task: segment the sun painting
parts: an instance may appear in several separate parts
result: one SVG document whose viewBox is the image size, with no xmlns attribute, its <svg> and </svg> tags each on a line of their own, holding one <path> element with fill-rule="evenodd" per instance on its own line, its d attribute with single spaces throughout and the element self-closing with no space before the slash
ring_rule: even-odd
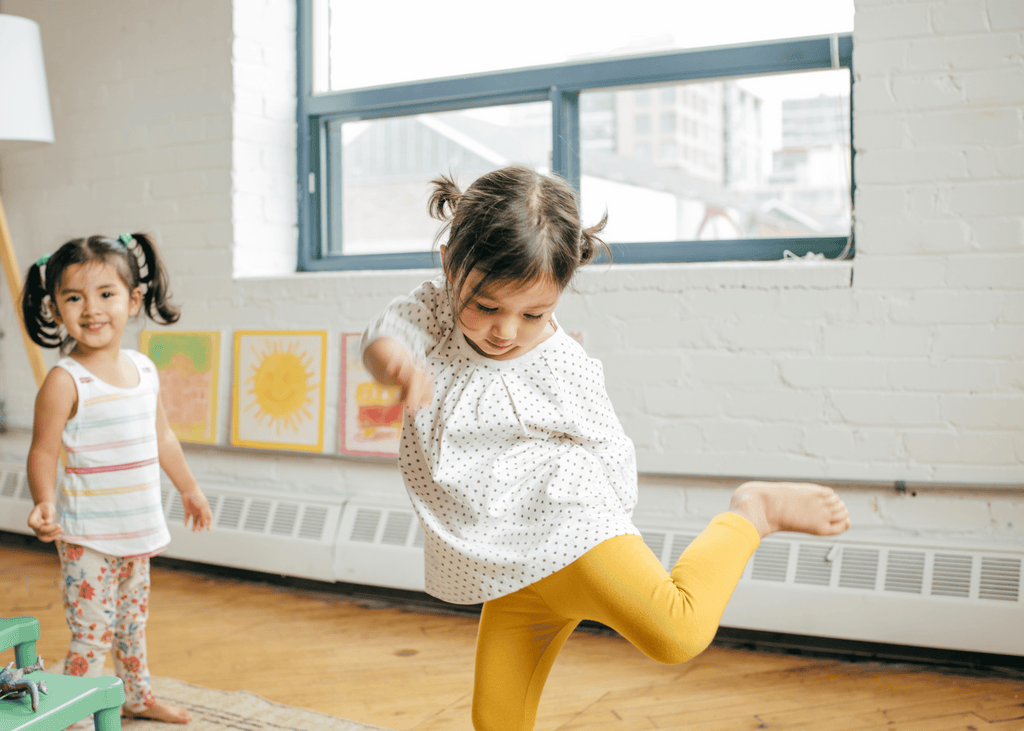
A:
<svg viewBox="0 0 1024 731">
<path fill-rule="evenodd" d="M 297 331 L 246 331 L 235 333 L 235 406 L 233 414 L 232 443 L 243 446 L 320 451 L 323 445 L 324 372 L 326 364 L 326 333 Z"/>
</svg>

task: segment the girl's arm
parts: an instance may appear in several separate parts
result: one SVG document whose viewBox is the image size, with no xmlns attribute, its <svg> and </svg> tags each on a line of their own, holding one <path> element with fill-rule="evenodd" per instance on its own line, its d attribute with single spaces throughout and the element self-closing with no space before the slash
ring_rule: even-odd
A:
<svg viewBox="0 0 1024 731">
<path fill-rule="evenodd" d="M 417 364 L 406 349 L 399 341 L 384 337 L 374 341 L 367 346 L 363 356 L 364 364 L 377 382 L 386 385 L 401 385 L 403 389 L 402 403 L 413 412 L 430 404 L 433 398 L 431 379 L 428 373 Z"/>
<path fill-rule="evenodd" d="M 74 415 L 77 404 L 77 391 L 73 378 L 65 369 L 57 367 L 50 371 L 36 397 L 32 437 L 27 463 L 27 476 L 34 504 L 28 520 L 28 525 L 43 542 L 51 542 L 62 534 L 62 527 L 56 522 L 55 493 L 63 430 L 68 420 Z"/>
<path fill-rule="evenodd" d="M 212 525 L 212 514 L 207 500 L 198 485 L 186 461 L 179 441 L 170 426 L 160 397 L 158 394 L 156 424 L 160 465 L 180 493 L 185 514 L 184 525 L 188 526 L 189 518 L 192 517 L 192 530 L 210 529 Z"/>
</svg>

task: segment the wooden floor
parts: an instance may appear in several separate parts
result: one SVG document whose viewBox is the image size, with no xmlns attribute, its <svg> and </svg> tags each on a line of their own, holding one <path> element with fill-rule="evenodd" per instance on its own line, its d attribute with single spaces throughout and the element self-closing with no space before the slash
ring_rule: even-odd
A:
<svg viewBox="0 0 1024 731">
<path fill-rule="evenodd" d="M 470 702 L 476 618 L 357 603 L 328 593 L 291 589 L 165 568 L 154 568 L 148 640 L 151 673 L 221 690 L 245 689 L 276 701 L 400 731 L 471 731 Z M 689 663 L 678 666 L 659 666 L 617 636 L 578 631 L 568 642 L 551 675 L 539 712 L 537 729 L 565 731 L 636 731 L 650 729 L 698 731 L 744 731 L 756 729 L 826 731 L 1024 731 L 1024 681 L 1018 678 L 956 676 L 906 665 L 856 663 L 713 647 Z M 50 665 L 64 657 L 68 636 L 58 592 L 58 563 L 55 553 L 0 543 L 0 616 L 36 616 L 43 630 L 38 652 Z M 13 659 L 13 650 L 0 654 L 3 665 Z"/>
</svg>

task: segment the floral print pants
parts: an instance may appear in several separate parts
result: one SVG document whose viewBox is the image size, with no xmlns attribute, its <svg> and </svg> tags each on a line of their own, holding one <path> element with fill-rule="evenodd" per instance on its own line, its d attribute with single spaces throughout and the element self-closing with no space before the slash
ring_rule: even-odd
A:
<svg viewBox="0 0 1024 731">
<path fill-rule="evenodd" d="M 150 562 L 148 557 L 118 557 L 105 554 L 89 548 L 58 540 L 58 552 L 61 560 L 63 602 L 66 620 L 72 635 L 64 669 L 66 675 L 95 677 L 101 675 L 107 652 L 113 648 L 115 674 L 123 681 L 127 710 L 141 712 L 152 706 L 155 700 L 151 690 L 146 658 L 145 626 L 147 620 L 150 589 Z"/>
</svg>

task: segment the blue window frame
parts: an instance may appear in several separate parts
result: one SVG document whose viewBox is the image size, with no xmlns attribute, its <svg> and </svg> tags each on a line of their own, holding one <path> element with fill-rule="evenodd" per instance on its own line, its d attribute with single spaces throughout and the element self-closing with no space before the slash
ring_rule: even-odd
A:
<svg viewBox="0 0 1024 731">
<path fill-rule="evenodd" d="M 344 124 L 500 106 L 547 102 L 550 109 L 550 167 L 581 190 L 581 108 L 603 103 L 593 98 L 580 102 L 590 92 L 660 84 L 706 82 L 759 75 L 844 68 L 852 74 L 852 35 L 846 34 L 581 62 L 335 92 L 313 94 L 311 0 L 298 0 L 297 70 L 298 74 L 298 153 L 299 271 L 422 268 L 436 266 L 436 256 L 427 250 L 398 253 L 334 253 L 330 238 L 342 235 L 340 206 L 344 169 L 340 159 Z M 621 243 L 609 239 L 615 263 L 685 262 L 727 260 L 781 260 L 787 250 L 798 256 L 815 251 L 829 258 L 848 257 L 853 253 L 852 233 L 840 235 L 704 240 L 656 240 Z M 853 158 L 851 138 L 848 164 L 851 201 L 853 193 Z M 699 158 L 707 162 L 713 156 L 705 151 Z M 664 93 L 657 97 L 665 100 L 676 95 Z M 441 167 L 432 174 L 448 172 Z"/>
</svg>

